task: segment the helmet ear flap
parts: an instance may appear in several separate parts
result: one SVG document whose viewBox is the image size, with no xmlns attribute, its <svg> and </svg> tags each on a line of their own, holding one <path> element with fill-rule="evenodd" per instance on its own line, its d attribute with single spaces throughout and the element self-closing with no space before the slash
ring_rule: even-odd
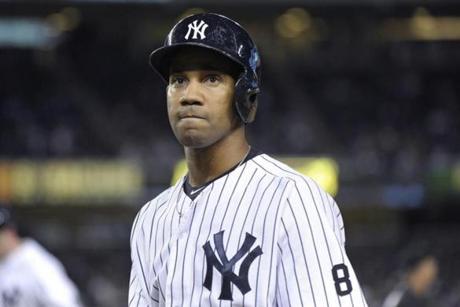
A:
<svg viewBox="0 0 460 307">
<path fill-rule="evenodd" d="M 245 73 L 237 82 L 235 86 L 235 105 L 237 113 L 244 124 L 250 123 L 254 121 L 256 114 L 258 102 L 257 98 L 260 91 L 258 87 L 256 86 L 256 82 L 248 77 Z"/>
</svg>

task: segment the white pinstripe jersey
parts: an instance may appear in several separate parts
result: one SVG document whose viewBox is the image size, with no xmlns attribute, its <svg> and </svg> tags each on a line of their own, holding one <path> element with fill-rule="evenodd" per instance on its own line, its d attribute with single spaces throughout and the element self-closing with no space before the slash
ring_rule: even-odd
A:
<svg viewBox="0 0 460 307">
<path fill-rule="evenodd" d="M 64 268 L 57 258 L 56 258 L 34 240 L 30 239 L 25 239 L 22 244 L 0 261 L 0 307 L 80 307 L 79 296 L 77 288 L 67 275 Z"/>
<path fill-rule="evenodd" d="M 183 179 L 148 203 L 140 210 L 133 224 L 131 236 L 131 252 L 132 264 L 129 293 L 129 306 L 318 306 L 352 306 L 356 307 L 367 306 L 359 284 L 344 248 L 345 240 L 342 216 L 334 200 L 313 181 L 265 154 L 259 154 L 207 185 L 194 200 L 188 197 L 183 188 Z"/>
</svg>

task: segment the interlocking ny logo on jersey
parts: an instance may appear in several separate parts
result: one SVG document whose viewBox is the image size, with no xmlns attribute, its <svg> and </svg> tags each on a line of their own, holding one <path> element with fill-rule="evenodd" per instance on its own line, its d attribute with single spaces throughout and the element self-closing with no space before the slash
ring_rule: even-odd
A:
<svg viewBox="0 0 460 307">
<path fill-rule="evenodd" d="M 231 283 L 238 287 L 243 295 L 251 290 L 248 279 L 248 272 L 251 265 L 255 259 L 263 253 L 259 245 L 251 251 L 250 250 L 256 239 L 256 238 L 248 233 L 247 232 L 242 246 L 229 261 L 223 246 L 223 236 L 224 230 L 215 234 L 214 235 L 214 242 L 217 253 L 220 259 L 219 262 L 208 240 L 203 247 L 205 252 L 207 264 L 207 269 L 205 279 L 203 286 L 212 291 L 213 271 L 213 266 L 222 274 L 222 285 L 219 300 L 232 300 Z M 235 264 L 244 257 L 245 256 L 240 266 L 239 275 L 236 275 L 233 271 Z"/>
<path fill-rule="evenodd" d="M 198 21 L 199 20 L 194 20 L 193 22 L 188 24 L 188 30 L 185 36 L 185 39 L 188 40 L 190 35 L 192 32 L 193 31 L 192 39 L 196 39 L 198 38 L 197 35 L 199 35 L 201 40 L 207 37 L 205 35 L 205 31 L 208 27 L 208 24 L 207 24 L 202 20 L 201 19 L 198 24 Z"/>
</svg>

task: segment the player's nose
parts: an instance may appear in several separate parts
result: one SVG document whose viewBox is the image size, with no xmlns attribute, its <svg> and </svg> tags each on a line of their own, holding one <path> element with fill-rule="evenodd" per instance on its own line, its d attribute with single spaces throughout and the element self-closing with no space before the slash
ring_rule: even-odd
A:
<svg viewBox="0 0 460 307">
<path fill-rule="evenodd" d="M 203 94 L 201 90 L 201 86 L 200 82 L 194 80 L 190 80 L 180 100 L 181 105 L 193 105 L 197 104 L 201 105 L 203 102 Z"/>
</svg>

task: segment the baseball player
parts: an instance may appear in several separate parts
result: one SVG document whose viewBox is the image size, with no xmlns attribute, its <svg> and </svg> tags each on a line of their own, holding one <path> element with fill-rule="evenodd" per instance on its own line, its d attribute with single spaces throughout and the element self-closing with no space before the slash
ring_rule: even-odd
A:
<svg viewBox="0 0 460 307">
<path fill-rule="evenodd" d="M 334 200 L 313 181 L 267 155 L 256 150 L 249 145 L 245 136 L 245 126 L 254 120 L 259 92 L 259 78 L 260 60 L 258 50 L 248 33 L 236 22 L 218 14 L 207 13 L 189 16 L 177 23 L 168 34 L 163 47 L 153 51 L 150 57 L 150 64 L 166 82 L 167 107 L 170 124 L 177 139 L 183 145 L 189 173 L 174 185 L 143 206 L 134 221 L 131 236 L 132 267 L 129 290 L 129 306 L 343 306 L 367 306 L 355 273 L 345 251 L 344 226 L 340 212 Z"/>
<path fill-rule="evenodd" d="M 78 291 L 75 285 L 69 278 L 60 262 L 33 239 L 21 239 L 17 233 L 11 210 L 5 206 L 0 206 L 0 307 L 80 307 Z"/>
<path fill-rule="evenodd" d="M 430 250 L 422 250 L 417 250 L 408 256 L 403 266 L 404 268 L 399 281 L 396 284 L 390 293 L 388 294 L 383 302 L 382 307 L 410 307 L 414 306 L 421 307 L 444 305 L 437 302 L 435 303 L 432 291 L 436 282 L 439 277 L 439 262 Z"/>
</svg>

